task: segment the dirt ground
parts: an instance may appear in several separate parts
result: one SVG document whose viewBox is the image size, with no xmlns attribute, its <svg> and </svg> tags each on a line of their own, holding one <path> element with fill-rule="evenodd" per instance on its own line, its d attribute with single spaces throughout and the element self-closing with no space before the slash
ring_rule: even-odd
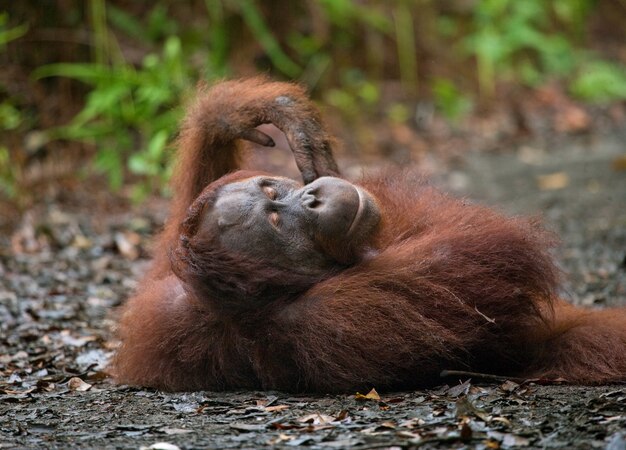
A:
<svg viewBox="0 0 626 450">
<path fill-rule="evenodd" d="M 279 392 L 187 393 L 172 394 L 114 385 L 103 370 L 114 347 L 109 335 L 114 322 L 110 312 L 130 294 L 140 273 L 145 269 L 150 238 L 164 218 L 163 201 L 105 217 L 91 214 L 89 209 L 46 204 L 25 217 L 14 235 L 2 237 L 0 251 L 0 448 L 152 448 L 156 449 L 227 448 L 418 448 L 549 448 L 626 450 L 626 386 L 583 387 L 487 380 L 460 375 L 437 389 L 411 392 L 348 392 L 340 396 L 295 396 Z M 527 144 L 512 152 L 470 154 L 454 166 L 432 171 L 435 182 L 456 194 L 494 205 L 510 213 L 539 214 L 563 239 L 557 257 L 568 274 L 563 293 L 574 303 L 588 307 L 626 306 L 626 130 L 553 144 Z"/>
</svg>

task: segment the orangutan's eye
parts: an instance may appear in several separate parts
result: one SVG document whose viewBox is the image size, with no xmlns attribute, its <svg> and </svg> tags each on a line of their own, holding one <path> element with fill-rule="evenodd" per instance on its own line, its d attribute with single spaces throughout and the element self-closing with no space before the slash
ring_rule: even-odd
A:
<svg viewBox="0 0 626 450">
<path fill-rule="evenodd" d="M 269 215 L 268 219 L 270 223 L 274 228 L 278 228 L 280 222 L 280 218 L 278 213 L 276 212 L 271 212 Z"/>
<path fill-rule="evenodd" d="M 263 191 L 267 197 L 271 200 L 275 200 L 277 197 L 277 191 L 273 188 L 269 186 L 265 186 L 264 188 L 263 186 Z"/>
</svg>

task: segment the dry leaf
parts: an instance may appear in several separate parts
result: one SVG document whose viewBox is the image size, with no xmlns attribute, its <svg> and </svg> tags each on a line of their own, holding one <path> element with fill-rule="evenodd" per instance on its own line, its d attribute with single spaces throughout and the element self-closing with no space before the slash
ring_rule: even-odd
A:
<svg viewBox="0 0 626 450">
<path fill-rule="evenodd" d="M 382 399 L 381 398 L 375 389 L 376 388 L 372 388 L 372 389 L 369 393 L 365 395 L 358 392 L 357 392 L 355 396 L 355 400 L 360 401 L 379 401 Z"/>
<path fill-rule="evenodd" d="M 71 335 L 69 330 L 63 330 L 60 334 L 60 338 L 61 342 L 66 345 L 72 347 L 81 347 L 85 346 L 89 342 L 97 341 L 97 337 L 92 335 L 86 336 L 74 337 Z"/>
<path fill-rule="evenodd" d="M 471 440 L 473 431 L 469 425 L 469 421 L 467 418 L 462 421 L 460 428 L 460 439 L 465 442 L 469 441 Z"/>
<path fill-rule="evenodd" d="M 11 236 L 11 246 L 13 254 L 34 253 L 40 251 L 42 247 L 41 243 L 38 238 L 35 229 L 33 214 L 27 211 L 24 215 L 23 220 L 17 231 Z"/>
<path fill-rule="evenodd" d="M 396 433 L 396 437 L 402 438 L 418 440 L 423 438 L 422 435 L 416 432 L 412 432 L 404 430 L 401 430 Z"/>
<path fill-rule="evenodd" d="M 626 154 L 618 157 L 613 160 L 612 166 L 615 171 L 626 171 Z"/>
<path fill-rule="evenodd" d="M 411 429 L 425 424 L 424 420 L 420 418 L 415 418 L 400 422 L 399 427 L 403 428 L 407 428 Z"/>
<path fill-rule="evenodd" d="M 289 423 L 285 424 L 277 422 L 273 422 L 268 425 L 268 427 L 273 429 L 282 430 L 286 430 L 299 429 L 303 427 L 302 425 L 291 424 Z"/>
<path fill-rule="evenodd" d="M 265 411 L 270 412 L 279 412 L 285 410 L 289 408 L 289 405 L 277 405 L 275 406 L 270 406 L 265 408 Z"/>
<path fill-rule="evenodd" d="M 36 386 L 24 390 L 20 390 L 4 389 L 0 389 L 0 392 L 6 395 L 22 395 L 29 394 L 33 392 L 37 391 L 38 388 Z"/>
<path fill-rule="evenodd" d="M 297 421 L 301 423 L 305 423 L 313 425 L 322 425 L 330 423 L 334 421 L 334 418 L 330 416 L 318 413 L 314 413 L 298 418 Z"/>
<path fill-rule="evenodd" d="M 519 384 L 509 380 L 506 380 L 500 387 L 500 389 L 506 392 L 512 392 L 519 388 Z"/>
<path fill-rule="evenodd" d="M 195 432 L 193 430 L 178 428 L 161 428 L 159 431 L 163 432 L 168 435 L 171 435 L 186 434 Z"/>
<path fill-rule="evenodd" d="M 68 385 L 71 391 L 83 392 L 88 390 L 91 389 L 92 385 L 85 382 L 80 378 L 78 377 L 73 377 L 68 381 Z"/>
<path fill-rule="evenodd" d="M 479 418 L 486 422 L 489 422 L 490 418 L 489 414 L 483 410 L 477 407 L 466 397 L 462 397 L 457 400 L 456 405 L 456 417 L 462 417 L 471 416 Z"/>
<path fill-rule="evenodd" d="M 266 398 L 262 399 L 258 399 L 255 401 L 256 405 L 257 406 L 264 407 L 268 407 L 277 401 L 278 397 L 276 396 L 269 396 Z"/>
<path fill-rule="evenodd" d="M 545 151 L 542 149 L 526 146 L 522 146 L 518 151 L 517 158 L 522 162 L 526 164 L 531 165 L 540 166 L 543 162 L 545 158 Z"/>
<path fill-rule="evenodd" d="M 453 397 L 460 397 L 458 396 L 463 395 L 467 394 L 471 386 L 470 382 L 471 380 L 469 379 L 464 382 L 454 386 L 448 389 L 446 393 L 450 396 Z"/>
<path fill-rule="evenodd" d="M 74 247 L 82 249 L 88 249 L 92 247 L 92 242 L 86 237 L 82 235 L 76 235 L 71 245 Z"/>
<path fill-rule="evenodd" d="M 569 185 L 569 177 L 566 173 L 562 172 L 558 172 L 554 173 L 540 176 L 537 177 L 538 186 L 540 190 L 555 190 L 564 188 Z"/>
<path fill-rule="evenodd" d="M 119 252 L 125 257 L 130 260 L 134 260 L 138 258 L 140 253 L 138 246 L 141 241 L 141 237 L 139 234 L 132 232 L 124 232 L 126 233 L 117 232 L 114 237 L 116 246 Z"/>
<path fill-rule="evenodd" d="M 292 440 L 296 437 L 294 436 L 290 436 L 286 434 L 282 433 L 280 433 L 277 438 L 271 439 L 267 442 L 267 443 L 272 446 L 285 442 Z"/>
<path fill-rule="evenodd" d="M 495 417 L 490 420 L 491 423 L 495 422 L 498 422 L 503 424 L 510 428 L 511 424 L 511 423 L 507 418 L 503 417 Z"/>
<path fill-rule="evenodd" d="M 574 105 L 568 105 L 567 107 L 556 114 L 554 121 L 555 130 L 559 132 L 578 132 L 586 130 L 591 126 L 591 119 L 588 113 L 583 109 Z"/>
</svg>

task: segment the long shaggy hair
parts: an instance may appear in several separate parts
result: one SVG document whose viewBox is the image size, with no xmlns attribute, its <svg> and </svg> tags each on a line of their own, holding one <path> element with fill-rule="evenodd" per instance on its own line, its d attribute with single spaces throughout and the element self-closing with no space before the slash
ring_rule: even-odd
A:
<svg viewBox="0 0 626 450">
<path fill-rule="evenodd" d="M 359 183 L 377 199 L 383 218 L 369 250 L 355 263 L 315 278 L 273 265 L 270 257 L 253 259 L 224 250 L 217 235 L 196 234 L 204 209 L 213 205 L 221 187 L 255 173 L 235 171 L 239 165 L 241 131 L 271 121 L 286 132 L 306 181 L 322 175 L 337 175 L 329 144 L 332 140 L 301 88 L 289 84 L 253 79 L 220 84 L 202 93 L 186 117 L 180 139 L 180 163 L 174 182 L 175 198 L 171 217 L 158 242 L 153 268 L 141 283 L 136 294 L 125 304 L 119 327 L 120 346 L 111 367 L 118 382 L 170 390 L 277 389 L 290 391 L 349 392 L 374 386 L 379 389 L 408 389 L 438 383 L 441 369 L 461 369 L 527 377 L 564 378 L 574 383 L 591 384 L 626 381 L 626 309 L 592 311 L 574 308 L 559 298 L 559 271 L 550 254 L 556 240 L 533 220 L 507 217 L 491 209 L 445 195 L 409 171 L 365 178 Z"/>
</svg>

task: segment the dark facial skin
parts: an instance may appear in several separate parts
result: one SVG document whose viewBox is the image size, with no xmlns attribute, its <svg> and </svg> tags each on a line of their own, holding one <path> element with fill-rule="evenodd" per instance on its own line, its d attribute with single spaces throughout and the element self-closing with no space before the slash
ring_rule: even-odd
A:
<svg viewBox="0 0 626 450">
<path fill-rule="evenodd" d="M 363 189 L 339 178 L 322 177 L 304 187 L 289 178 L 258 176 L 224 186 L 219 193 L 218 199 L 212 208 L 205 212 L 198 234 L 218 232 L 221 244 L 228 250 L 269 261 L 273 264 L 307 274 L 321 274 L 331 269 L 355 264 L 364 252 L 367 240 L 372 234 L 380 220 L 380 212 L 373 197 Z"/>
</svg>

